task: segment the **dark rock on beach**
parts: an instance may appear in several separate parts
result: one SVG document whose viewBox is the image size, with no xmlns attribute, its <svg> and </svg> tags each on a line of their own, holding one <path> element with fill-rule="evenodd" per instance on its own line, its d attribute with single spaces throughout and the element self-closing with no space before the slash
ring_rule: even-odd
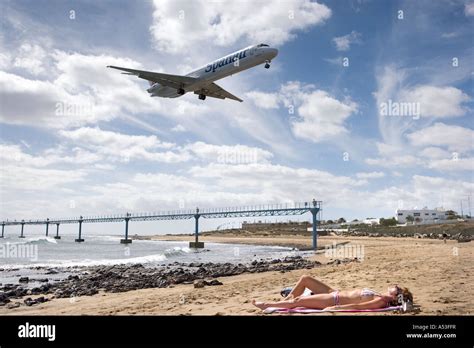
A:
<svg viewBox="0 0 474 348">
<path fill-rule="evenodd" d="M 254 262 L 249 265 L 225 263 L 220 264 L 214 263 L 195 263 L 185 264 L 173 263 L 172 267 L 150 268 L 139 265 L 128 266 L 126 265 L 100 266 L 89 268 L 89 274 L 81 276 L 71 276 L 64 281 L 53 285 L 45 293 L 54 293 L 55 297 L 64 297 L 90 295 L 96 293 L 99 289 L 108 292 L 120 292 L 148 288 L 161 288 L 184 283 L 190 284 L 194 283 L 196 287 L 219 285 L 222 283 L 214 278 L 237 275 L 245 273 L 258 273 L 263 272 L 312 268 L 319 265 L 319 262 L 306 260 L 298 256 L 288 257 L 283 260 L 261 261 Z"/>
<path fill-rule="evenodd" d="M 194 288 L 202 288 L 206 286 L 212 286 L 223 285 L 223 283 L 216 279 L 208 280 L 199 279 L 194 281 Z"/>
<path fill-rule="evenodd" d="M 6 308 L 11 309 L 17 308 L 21 306 L 21 303 L 19 302 L 15 302 L 13 303 L 8 303 L 6 306 Z"/>
<path fill-rule="evenodd" d="M 24 300 L 24 304 L 28 306 L 31 306 L 37 303 L 34 299 L 33 301 L 30 297 Z"/>
<path fill-rule="evenodd" d="M 194 288 L 202 288 L 206 285 L 204 280 L 200 279 L 195 281 L 194 282 Z"/>
<path fill-rule="evenodd" d="M 7 294 L 3 293 L 5 292 L 0 292 L 0 306 L 6 305 L 6 304 L 10 302 L 10 300 Z"/>
<path fill-rule="evenodd" d="M 455 239 L 456 239 L 458 243 L 470 242 L 471 240 L 471 236 L 462 234 L 463 233 L 460 233 L 455 235 Z"/>
<path fill-rule="evenodd" d="M 223 285 L 223 283 L 216 279 L 212 279 L 214 280 L 206 281 L 205 280 L 206 285 L 210 286 L 214 286 Z"/>
</svg>

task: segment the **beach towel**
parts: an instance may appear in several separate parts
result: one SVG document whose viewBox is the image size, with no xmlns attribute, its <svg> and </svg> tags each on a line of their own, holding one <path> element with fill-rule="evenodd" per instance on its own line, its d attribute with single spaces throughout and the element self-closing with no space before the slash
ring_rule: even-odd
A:
<svg viewBox="0 0 474 348">
<path fill-rule="evenodd" d="M 356 312 L 378 312 L 391 311 L 402 310 L 402 305 L 398 306 L 393 306 L 384 308 L 372 309 L 359 309 L 361 310 L 353 309 L 340 309 L 328 310 L 314 309 L 303 307 L 298 307 L 290 309 L 272 307 L 267 308 L 262 312 L 266 314 L 277 313 L 313 313 L 336 312 L 341 312 L 345 313 Z"/>
</svg>

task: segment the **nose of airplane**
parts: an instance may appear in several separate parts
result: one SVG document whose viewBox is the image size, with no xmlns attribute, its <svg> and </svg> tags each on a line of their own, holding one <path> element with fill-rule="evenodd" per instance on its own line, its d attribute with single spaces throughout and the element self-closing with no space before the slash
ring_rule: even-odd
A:
<svg viewBox="0 0 474 348">
<path fill-rule="evenodd" d="M 272 60 L 274 58 L 278 55 L 278 49 L 274 48 L 269 48 L 269 52 Z"/>
</svg>

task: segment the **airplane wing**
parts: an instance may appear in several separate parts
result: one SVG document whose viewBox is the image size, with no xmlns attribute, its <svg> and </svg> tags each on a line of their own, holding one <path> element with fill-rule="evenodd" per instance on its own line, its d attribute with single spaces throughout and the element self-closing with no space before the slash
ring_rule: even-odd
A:
<svg viewBox="0 0 474 348">
<path fill-rule="evenodd" d="M 229 98 L 237 101 L 242 102 L 243 100 L 230 93 L 214 83 L 211 83 L 198 90 L 194 91 L 195 94 L 203 94 L 207 96 L 222 99 Z"/>
<path fill-rule="evenodd" d="M 186 87 L 187 85 L 196 84 L 199 80 L 199 79 L 187 76 L 175 75 L 145 71 L 113 66 L 106 66 L 109 68 L 117 69 L 126 72 L 123 74 L 135 75 L 140 78 L 158 83 L 162 85 L 177 89 Z M 212 83 L 204 86 L 194 91 L 195 94 L 203 94 L 207 96 L 222 99 L 227 98 L 242 102 L 243 100 L 228 92 L 216 84 Z"/>
<path fill-rule="evenodd" d="M 108 66 L 106 67 L 124 71 L 130 75 L 135 75 L 140 78 L 158 83 L 162 85 L 178 89 L 197 82 L 198 80 L 197 78 L 189 77 L 185 76 L 175 75 L 145 71 L 126 68 L 119 67 L 115 66 Z"/>
</svg>

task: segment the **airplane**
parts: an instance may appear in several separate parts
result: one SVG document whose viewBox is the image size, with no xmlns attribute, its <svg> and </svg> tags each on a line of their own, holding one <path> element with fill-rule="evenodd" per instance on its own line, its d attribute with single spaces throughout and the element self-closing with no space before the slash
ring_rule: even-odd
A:
<svg viewBox="0 0 474 348">
<path fill-rule="evenodd" d="M 106 66 L 109 68 L 117 69 L 126 72 L 122 74 L 135 75 L 138 77 L 149 81 L 150 86 L 147 90 L 151 97 L 159 96 L 157 97 L 174 98 L 179 97 L 188 92 L 193 92 L 198 95 L 200 100 L 205 100 L 206 96 L 221 99 L 227 98 L 242 102 L 243 100 L 228 92 L 216 84 L 215 81 L 261 64 L 265 63 L 264 67 L 269 69 L 271 60 L 277 56 L 279 50 L 270 47 L 266 44 L 259 44 L 244 48 L 212 62 L 185 75 L 174 75 L 126 68 L 114 66 Z"/>
</svg>

